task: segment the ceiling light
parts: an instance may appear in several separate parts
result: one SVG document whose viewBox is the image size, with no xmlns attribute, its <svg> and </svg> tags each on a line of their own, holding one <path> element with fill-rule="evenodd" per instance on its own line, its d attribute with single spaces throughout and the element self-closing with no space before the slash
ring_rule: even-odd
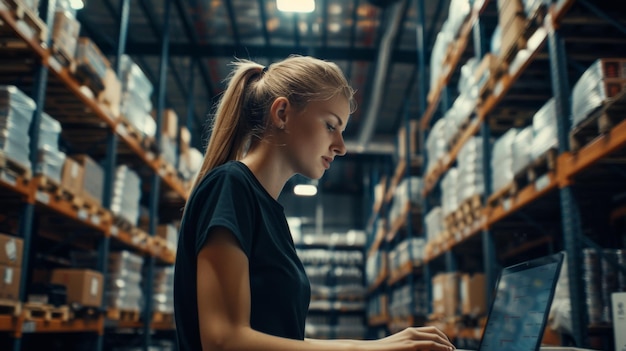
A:
<svg viewBox="0 0 626 351">
<path fill-rule="evenodd" d="M 313 196 L 317 194 L 317 189 L 316 185 L 308 184 L 296 184 L 293 190 L 295 195 L 302 196 Z"/>
<path fill-rule="evenodd" d="M 315 10 L 315 0 L 277 0 L 277 7 L 279 11 L 286 12 L 310 13 Z"/>
<path fill-rule="evenodd" d="M 84 8 L 85 2 L 84 4 L 84 0 L 70 0 L 69 2 L 72 9 L 76 10 L 80 10 Z"/>
</svg>

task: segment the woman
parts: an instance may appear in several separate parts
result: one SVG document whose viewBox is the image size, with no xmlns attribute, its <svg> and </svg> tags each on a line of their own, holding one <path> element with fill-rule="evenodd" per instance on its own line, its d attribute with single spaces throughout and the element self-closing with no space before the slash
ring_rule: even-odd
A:
<svg viewBox="0 0 626 351">
<path fill-rule="evenodd" d="M 309 57 L 293 56 L 267 67 L 245 60 L 237 61 L 217 109 L 211 136 L 202 167 L 186 206 L 181 226 L 175 270 L 175 317 L 180 351 L 217 350 L 273 351 L 316 350 L 450 350 L 454 347 L 437 328 L 410 328 L 389 337 L 374 341 L 341 340 L 327 341 L 304 339 L 304 326 L 310 300 L 310 286 L 302 264 L 297 256 L 282 206 L 276 201 L 284 185 L 296 173 L 315 179 L 320 178 L 336 157 L 347 153 L 342 136 L 353 108 L 353 92 L 339 68 L 335 64 Z"/>
</svg>

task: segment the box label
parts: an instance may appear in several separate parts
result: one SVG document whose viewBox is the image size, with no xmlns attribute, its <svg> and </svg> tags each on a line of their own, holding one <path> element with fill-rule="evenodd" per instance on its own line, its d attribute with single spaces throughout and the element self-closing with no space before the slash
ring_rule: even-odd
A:
<svg viewBox="0 0 626 351">
<path fill-rule="evenodd" d="M 7 285 L 12 283 L 13 281 L 13 269 L 10 267 L 6 267 L 5 272 L 4 279 L 4 283 L 7 284 Z"/>
<path fill-rule="evenodd" d="M 92 277 L 91 281 L 90 292 L 92 296 L 97 296 L 98 292 L 98 289 L 99 285 L 98 280 L 96 277 Z"/>
<path fill-rule="evenodd" d="M 6 243 L 5 248 L 6 255 L 10 261 L 16 261 L 17 259 L 17 246 L 15 240 L 16 239 L 11 239 Z"/>
</svg>

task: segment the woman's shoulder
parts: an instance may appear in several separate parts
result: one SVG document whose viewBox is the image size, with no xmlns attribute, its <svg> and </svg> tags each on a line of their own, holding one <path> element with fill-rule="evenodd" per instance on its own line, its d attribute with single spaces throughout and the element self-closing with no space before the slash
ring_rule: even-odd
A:
<svg viewBox="0 0 626 351">
<path fill-rule="evenodd" d="M 236 161 L 230 161 L 213 169 L 205 175 L 201 182 L 199 183 L 198 190 L 211 189 L 217 186 L 224 186 L 231 184 L 234 186 L 242 186 L 249 183 L 248 175 L 240 162 Z"/>
</svg>

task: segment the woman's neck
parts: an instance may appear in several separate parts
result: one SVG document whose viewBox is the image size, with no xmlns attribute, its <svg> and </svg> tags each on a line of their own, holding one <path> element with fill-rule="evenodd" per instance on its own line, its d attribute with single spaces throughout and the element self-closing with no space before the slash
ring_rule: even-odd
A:
<svg viewBox="0 0 626 351">
<path fill-rule="evenodd" d="M 286 165 L 284 161 L 275 151 L 270 150 L 262 145 L 259 145 L 243 157 L 240 161 L 247 166 L 266 190 L 274 199 L 278 198 L 285 184 L 293 174 Z"/>
</svg>

